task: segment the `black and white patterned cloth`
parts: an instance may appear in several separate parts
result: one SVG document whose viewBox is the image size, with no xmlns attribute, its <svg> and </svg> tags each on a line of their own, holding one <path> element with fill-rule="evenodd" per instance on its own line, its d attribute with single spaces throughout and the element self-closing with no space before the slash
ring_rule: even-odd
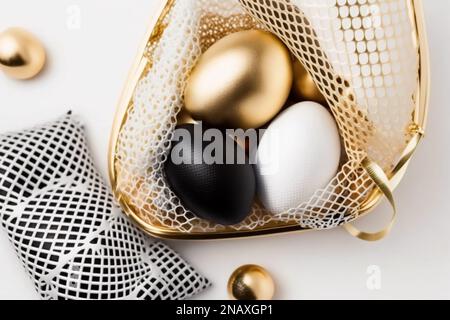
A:
<svg viewBox="0 0 450 320">
<path fill-rule="evenodd" d="M 209 286 L 209 281 L 200 275 L 169 247 L 144 235 L 128 220 L 114 203 L 111 192 L 95 168 L 87 146 L 82 125 L 69 113 L 57 121 L 22 132 L 0 135 L 0 223 L 7 233 L 19 257 L 43 299 L 182 299 L 191 297 Z"/>
</svg>

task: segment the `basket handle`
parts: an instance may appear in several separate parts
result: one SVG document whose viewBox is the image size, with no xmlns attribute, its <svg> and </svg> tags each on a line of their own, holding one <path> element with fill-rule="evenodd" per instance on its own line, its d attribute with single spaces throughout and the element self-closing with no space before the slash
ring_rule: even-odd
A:
<svg viewBox="0 0 450 320">
<path fill-rule="evenodd" d="M 399 177 L 401 172 L 406 169 L 412 156 L 423 136 L 423 131 L 417 125 L 414 129 L 414 134 L 410 142 L 409 142 L 398 163 L 394 169 L 390 178 L 387 175 L 380 166 L 368 158 L 366 158 L 362 161 L 362 165 L 372 180 L 373 180 L 377 187 L 386 198 L 392 207 L 392 216 L 390 221 L 386 227 L 380 231 L 372 233 L 362 231 L 355 227 L 353 224 L 349 223 L 343 226 L 348 233 L 353 236 L 362 240 L 369 241 L 377 241 L 382 239 L 388 235 L 395 223 L 397 212 L 396 206 L 393 194 L 393 191 L 400 181 Z"/>
</svg>

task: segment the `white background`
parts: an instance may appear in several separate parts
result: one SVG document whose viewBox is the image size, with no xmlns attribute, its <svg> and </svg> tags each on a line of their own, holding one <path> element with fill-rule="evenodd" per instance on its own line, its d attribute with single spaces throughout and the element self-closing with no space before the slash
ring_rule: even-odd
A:
<svg viewBox="0 0 450 320">
<path fill-rule="evenodd" d="M 203 242 L 169 242 L 173 247 L 213 282 L 213 287 L 197 298 L 226 299 L 226 283 L 230 274 L 237 266 L 248 263 L 261 264 L 271 271 L 276 281 L 278 299 L 353 298 L 385 299 L 412 298 L 450 298 L 450 142 L 450 84 L 450 36 L 450 1 L 424 0 L 425 11 L 428 25 L 432 67 L 432 91 L 429 124 L 426 140 L 420 148 L 403 183 L 396 193 L 400 216 L 394 231 L 387 239 L 377 243 L 366 243 L 352 238 L 341 230 L 286 235 L 246 240 Z M 98 166 L 106 176 L 106 160 L 109 133 L 117 101 L 139 44 L 145 32 L 154 2 L 150 0 L 71 0 L 8 1 L 0 0 L 0 30 L 12 26 L 22 26 L 32 31 L 42 39 L 48 50 L 48 66 L 41 76 L 32 81 L 24 82 L 13 81 L 0 73 L 0 132 L 24 128 L 56 118 L 71 108 L 86 124 L 88 138 Z M 9 299 L 19 298 L 34 299 L 38 298 L 4 233 L 0 230 L 0 298 Z M 367 270 L 370 265 L 379 266 L 381 273 L 381 290 L 369 290 L 366 284 L 368 277 Z M 67 28 L 70 5 L 77 5 L 81 10 L 81 29 Z M 373 225 L 384 219 L 383 213 L 389 209 L 385 205 L 369 217 Z"/>
</svg>

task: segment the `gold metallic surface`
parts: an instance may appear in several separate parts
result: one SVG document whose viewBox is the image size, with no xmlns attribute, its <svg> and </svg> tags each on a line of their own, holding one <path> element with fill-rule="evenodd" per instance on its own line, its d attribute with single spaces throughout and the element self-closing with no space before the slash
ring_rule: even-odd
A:
<svg viewBox="0 0 450 320">
<path fill-rule="evenodd" d="M 214 14 L 207 13 L 200 18 L 200 46 L 203 53 L 219 40 L 235 32 L 253 29 L 261 29 L 257 22 L 252 17 L 247 14 L 235 14 L 225 17 Z"/>
<path fill-rule="evenodd" d="M 414 20 L 414 25 L 416 26 L 417 42 L 419 49 L 420 62 L 419 75 L 416 97 L 416 107 L 413 116 L 413 121 L 417 128 L 420 128 L 419 133 L 423 136 L 426 130 L 429 102 L 429 97 L 431 88 L 430 81 L 430 69 L 429 50 L 422 0 L 412 0 L 408 2 L 411 9 L 410 18 Z M 367 198 L 367 199 L 361 206 L 360 211 L 361 215 L 365 215 L 369 213 L 377 207 L 384 196 L 377 187 Z M 396 167 L 390 175 L 392 189 L 395 190 L 405 175 L 409 163 L 405 163 L 400 171 Z M 413 135 L 417 133 L 414 128 L 410 131 Z"/>
<path fill-rule="evenodd" d="M 32 33 L 20 28 L 10 28 L 0 33 L 0 69 L 7 75 L 12 78 L 22 80 L 33 78 L 43 69 L 46 59 L 45 49 L 39 40 Z"/>
<path fill-rule="evenodd" d="M 389 179 L 384 172 L 383 169 L 374 162 L 367 158 L 363 160 L 362 165 L 366 171 L 375 183 L 382 194 L 386 197 L 390 204 L 393 210 L 391 219 L 387 226 L 380 231 L 376 232 L 365 232 L 361 231 L 357 228 L 351 223 L 344 225 L 344 227 L 349 234 L 362 240 L 369 241 L 377 241 L 383 239 L 391 230 L 394 224 L 396 219 L 397 211 L 396 206 Z"/>
<path fill-rule="evenodd" d="M 269 33 L 258 30 L 248 30 L 232 34 L 218 41 L 205 52 L 192 72 L 185 91 L 185 108 L 197 120 L 201 120 L 213 126 L 222 127 L 247 129 L 260 127 L 275 117 L 282 108 L 288 97 L 292 84 L 292 66 L 289 52 L 282 42 Z"/>
<path fill-rule="evenodd" d="M 351 223 L 344 225 L 344 228 L 353 236 L 366 241 L 377 241 L 382 239 L 388 235 L 392 228 L 395 222 L 397 213 L 393 192 L 397 185 L 401 181 L 396 181 L 393 177 L 389 178 L 385 173 L 381 167 L 380 167 L 374 162 L 367 158 L 363 160 L 362 165 L 377 186 L 379 193 L 385 196 L 392 208 L 392 215 L 391 219 L 385 228 L 377 232 L 364 232 L 360 230 Z M 411 158 L 418 146 L 422 138 L 422 133 L 417 132 L 410 141 L 394 171 L 396 173 L 401 172 L 406 169 Z"/>
<path fill-rule="evenodd" d="M 200 232 L 184 233 L 162 226 L 146 222 L 117 189 L 116 172 L 121 169 L 116 167 L 116 148 L 120 131 L 126 120 L 127 109 L 133 104 L 132 94 L 139 80 L 145 72 L 151 72 L 151 59 L 146 50 L 150 44 L 156 44 L 164 27 L 163 21 L 167 16 L 175 0 L 158 0 L 158 8 L 151 20 L 147 35 L 132 69 L 121 98 L 119 102 L 111 133 L 108 157 L 109 163 L 109 174 L 112 187 L 115 195 L 124 212 L 144 231 L 150 235 L 158 238 L 188 240 L 206 240 L 240 238 L 273 235 L 280 233 L 312 231 L 303 228 L 294 222 L 284 223 L 268 223 L 252 231 L 228 229 L 218 232 Z M 418 90 L 416 97 L 416 106 L 413 116 L 414 121 L 418 128 L 426 129 L 426 125 L 430 87 L 430 76 L 428 46 L 422 6 L 422 0 L 409 0 L 412 10 L 411 17 L 415 22 L 418 37 L 417 41 L 420 47 L 420 68 Z M 359 209 L 360 216 L 366 215 L 376 208 L 384 195 L 376 187 Z M 407 162 L 399 171 L 390 173 L 390 184 L 392 191 L 402 179 L 407 167 Z"/>
<path fill-rule="evenodd" d="M 195 124 L 197 123 L 188 112 L 184 109 L 182 109 L 179 113 L 177 117 L 177 125 L 190 124 Z"/>
<path fill-rule="evenodd" d="M 275 284 L 270 274 L 263 267 L 255 265 L 246 265 L 240 267 L 234 271 L 229 280 L 227 286 L 229 297 L 235 300 L 272 300 L 275 292 Z"/>
<path fill-rule="evenodd" d="M 150 21 L 146 36 L 138 51 L 136 59 L 133 63 L 120 98 L 117 107 L 110 135 L 108 154 L 108 171 L 112 189 L 117 198 L 120 196 L 116 191 L 117 181 L 115 159 L 117 145 L 120 132 L 127 119 L 126 115 L 129 108 L 133 103 L 133 94 L 137 84 L 145 72 L 148 72 L 152 64 L 148 53 L 148 49 L 150 45 L 157 42 L 161 35 L 164 18 L 167 16 L 175 0 L 156 0 L 157 2 L 155 6 L 156 10 Z"/>
<path fill-rule="evenodd" d="M 300 61 L 296 59 L 293 64 L 294 75 L 293 86 L 293 91 L 298 99 L 302 101 L 313 101 L 325 105 L 327 104 L 326 98 L 322 94 L 311 76 L 303 66 Z"/>
</svg>

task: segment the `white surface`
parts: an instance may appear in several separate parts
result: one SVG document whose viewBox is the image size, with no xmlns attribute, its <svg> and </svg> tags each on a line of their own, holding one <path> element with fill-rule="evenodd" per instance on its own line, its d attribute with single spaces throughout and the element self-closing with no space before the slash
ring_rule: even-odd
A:
<svg viewBox="0 0 450 320">
<path fill-rule="evenodd" d="M 323 222 L 322 218 L 313 217 L 306 208 L 316 205 L 326 208 L 327 204 L 322 204 L 324 196 L 318 196 L 311 199 L 319 189 L 326 189 L 331 184 L 331 193 L 334 188 L 333 181 L 338 172 L 341 155 L 341 141 L 336 121 L 327 109 L 318 103 L 306 101 L 298 103 L 289 107 L 280 114 L 269 125 L 258 146 L 255 169 L 257 185 L 257 196 L 267 210 L 273 214 L 282 214 L 293 208 L 298 208 L 293 216 L 303 216 L 298 222 L 313 228 Z M 323 215 L 332 218 L 335 213 L 336 209 Z M 309 204 L 298 209 L 299 204 Z"/>
<path fill-rule="evenodd" d="M 213 287 L 197 298 L 226 299 L 226 280 L 235 267 L 247 263 L 258 263 L 270 270 L 276 278 L 278 299 L 349 298 L 389 299 L 404 298 L 450 298 L 450 169 L 450 129 L 449 86 L 450 66 L 450 23 L 447 17 L 450 7 L 449 1 L 427 0 L 425 6 L 430 41 L 433 79 L 430 117 L 426 140 L 419 150 L 403 183 L 396 193 L 400 215 L 397 225 L 388 239 L 377 243 L 366 243 L 353 239 L 341 230 L 295 234 L 256 239 L 207 242 L 170 242 L 170 244 L 214 283 Z M 0 131 L 17 130 L 57 117 L 70 108 L 85 121 L 89 140 L 99 168 L 106 174 L 106 157 L 109 132 L 116 104 L 138 46 L 142 39 L 152 11 L 153 0 L 120 1 L 94 0 L 68 0 L 12 1 L 1 0 L 0 30 L 15 25 L 27 28 L 35 33 L 45 42 L 49 55 L 49 64 L 44 74 L 30 82 L 13 81 L 0 74 Z M 36 299 L 36 295 L 4 233 L 0 231 L 0 299 Z M 381 290 L 370 290 L 367 285 L 369 267 L 375 265 L 380 272 Z M 81 8 L 81 29 L 72 29 L 67 27 L 71 4 Z M 377 210 L 369 219 L 373 222 L 389 209 L 384 207 Z"/>
</svg>

